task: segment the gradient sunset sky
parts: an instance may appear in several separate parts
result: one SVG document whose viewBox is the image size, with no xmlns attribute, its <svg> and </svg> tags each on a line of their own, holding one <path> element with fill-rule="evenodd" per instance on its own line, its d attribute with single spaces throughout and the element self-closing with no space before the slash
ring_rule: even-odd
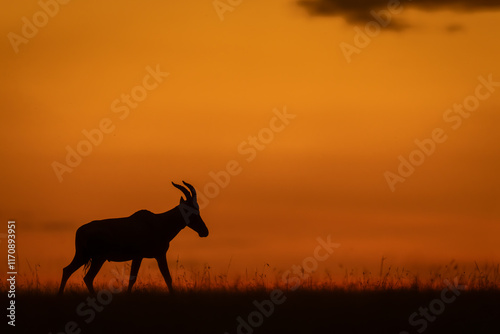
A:
<svg viewBox="0 0 500 334">
<path fill-rule="evenodd" d="M 189 181 L 202 195 L 213 180 L 211 174 L 225 170 L 229 161 L 237 161 L 240 170 L 201 211 L 211 235 L 201 240 L 193 231 L 183 231 L 172 244 L 168 260 L 179 257 L 189 262 L 226 268 L 230 258 L 235 268 L 255 268 L 267 263 L 283 269 L 312 255 L 317 237 L 330 238 L 342 246 L 321 268 L 377 266 L 384 255 L 392 264 L 429 266 L 456 260 L 461 263 L 500 261 L 500 130 L 500 1 L 402 1 L 386 29 L 366 32 L 366 25 L 375 22 L 371 12 L 388 11 L 388 1 L 359 1 L 356 7 L 346 0 L 295 1 L 291 0 L 220 2 L 206 1 L 71 1 L 54 9 L 44 25 L 41 4 L 32 0 L 6 3 L 1 14 L 1 86 L 2 108 L 0 122 L 2 172 L 0 218 L 17 220 L 20 259 L 40 264 L 42 275 L 57 272 L 72 259 L 75 228 L 92 220 L 127 216 L 142 208 L 161 213 L 177 205 L 181 194 L 170 182 Z M 107 119 L 110 130 L 82 161 L 60 179 L 54 169 L 54 162 L 66 165 L 67 147 L 75 149 L 86 138 L 82 131 L 98 128 Z M 387 172 L 397 175 L 401 156 L 407 160 L 418 147 L 415 141 L 428 142 L 436 129 L 441 129 L 441 141 L 404 182 L 387 183 Z M 144 77 L 157 68 L 166 73 L 156 81 L 150 76 L 147 97 L 132 108 L 120 99 L 144 83 Z M 251 136 L 267 138 L 251 155 Z M 472 110 L 461 115 L 452 108 L 466 102 Z M 36 32 L 22 27 L 35 18 L 40 24 Z M 271 123 L 284 126 L 267 141 Z M 357 48 L 347 59 L 342 47 L 348 44 Z M 291 117 L 281 124 L 273 119 L 286 111 Z M 23 38 L 23 30 L 33 37 Z M 11 42 L 22 37 L 23 43 Z"/>
</svg>

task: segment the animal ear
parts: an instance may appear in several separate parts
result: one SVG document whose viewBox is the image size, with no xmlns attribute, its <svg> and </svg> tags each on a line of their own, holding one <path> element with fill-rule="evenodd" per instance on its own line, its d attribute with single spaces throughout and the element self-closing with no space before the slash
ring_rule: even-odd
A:
<svg viewBox="0 0 500 334">
<path fill-rule="evenodd" d="M 186 203 L 185 202 L 185 201 L 183 197 L 181 195 L 180 200 L 180 204 Z"/>
</svg>

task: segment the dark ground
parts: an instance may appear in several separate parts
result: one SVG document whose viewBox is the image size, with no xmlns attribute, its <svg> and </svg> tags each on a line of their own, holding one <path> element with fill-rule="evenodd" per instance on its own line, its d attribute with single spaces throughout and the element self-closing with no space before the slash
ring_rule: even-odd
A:
<svg viewBox="0 0 500 334">
<path fill-rule="evenodd" d="M 47 293 L 22 293 L 16 296 L 16 327 L 13 333 L 211 333 L 225 334 L 244 333 L 399 333 L 403 331 L 410 333 L 468 333 L 472 334 L 500 333 L 500 291 L 462 291 L 455 301 L 445 304 L 445 310 L 430 321 L 419 315 L 414 321 L 420 321 L 414 326 L 409 324 L 409 317 L 421 307 L 428 307 L 434 299 L 440 300 L 440 291 L 393 290 L 389 291 L 317 291 L 299 290 L 294 292 L 284 292 L 285 301 L 279 305 L 273 304 L 272 314 L 267 317 L 258 314 L 254 301 L 270 300 L 270 293 L 266 291 L 228 292 L 182 292 L 172 296 L 165 292 L 142 292 L 101 295 L 101 301 L 110 303 L 104 306 L 97 300 L 95 306 L 100 312 L 94 311 L 87 301 L 88 295 L 69 292 L 61 298 Z M 248 323 L 249 314 L 254 316 L 250 321 L 256 326 L 238 327 L 237 317 L 241 317 Z M 272 313 L 268 303 L 266 310 Z M 104 299 L 112 295 L 111 300 Z M 436 308 L 440 302 L 434 302 Z M 429 326 L 424 329 L 424 322 Z"/>
</svg>

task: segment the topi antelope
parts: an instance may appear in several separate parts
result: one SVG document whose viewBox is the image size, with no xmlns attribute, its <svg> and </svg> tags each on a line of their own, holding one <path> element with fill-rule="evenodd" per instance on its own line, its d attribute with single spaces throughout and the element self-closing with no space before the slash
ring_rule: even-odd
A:
<svg viewBox="0 0 500 334">
<path fill-rule="evenodd" d="M 200 215 L 195 188 L 191 185 L 183 181 L 186 187 L 171 182 L 175 187 L 182 191 L 186 198 L 181 197 L 179 205 L 164 213 L 156 214 L 146 210 L 141 210 L 128 217 L 93 221 L 82 226 L 76 231 L 75 245 L 76 249 L 75 255 L 71 263 L 64 268 L 59 293 L 62 294 L 67 281 L 72 274 L 83 265 L 90 266 L 83 280 L 90 292 L 94 295 L 93 280 L 105 261 L 127 261 L 132 260 L 128 289 L 129 293 L 135 282 L 143 258 L 154 258 L 157 262 L 162 275 L 171 293 L 173 292 L 172 281 L 166 259 L 166 253 L 169 247 L 169 243 L 183 228 L 187 226 L 197 232 L 201 238 L 208 236 L 209 232 Z"/>
</svg>

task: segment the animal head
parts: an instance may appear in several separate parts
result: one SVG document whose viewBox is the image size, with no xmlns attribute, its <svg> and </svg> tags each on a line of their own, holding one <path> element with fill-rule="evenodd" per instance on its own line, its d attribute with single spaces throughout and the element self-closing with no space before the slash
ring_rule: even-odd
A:
<svg viewBox="0 0 500 334">
<path fill-rule="evenodd" d="M 185 195 L 186 199 L 181 196 L 180 200 L 179 209 L 185 222 L 186 226 L 192 229 L 199 234 L 200 237 L 204 237 L 208 236 L 209 232 L 200 214 L 199 207 L 197 200 L 196 191 L 194 187 L 188 183 L 183 181 L 183 183 L 186 187 L 172 182 L 173 186 L 179 189 Z M 189 188 L 189 190 L 185 188 Z"/>
</svg>

